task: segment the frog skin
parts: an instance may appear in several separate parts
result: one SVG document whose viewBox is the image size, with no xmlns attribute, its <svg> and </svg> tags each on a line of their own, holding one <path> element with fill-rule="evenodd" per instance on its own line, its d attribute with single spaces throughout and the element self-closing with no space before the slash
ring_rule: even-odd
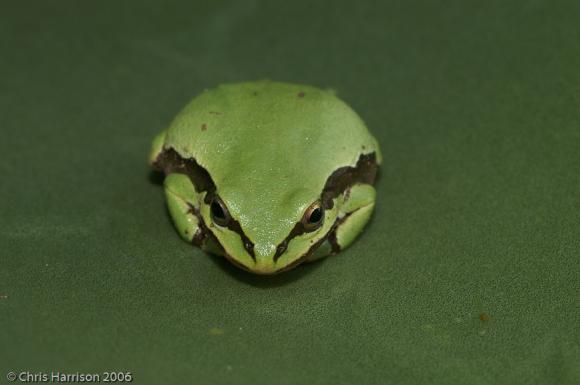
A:
<svg viewBox="0 0 580 385">
<path fill-rule="evenodd" d="M 222 85 L 204 92 L 192 100 L 175 118 L 171 124 L 154 139 L 150 156 L 150 165 L 165 174 L 164 189 L 170 214 L 181 237 L 208 252 L 226 257 L 234 265 L 255 274 L 275 274 L 292 268 L 305 261 L 312 261 L 337 252 L 350 245 L 371 217 L 376 195 L 373 185 L 381 159 L 380 147 L 359 116 L 332 92 L 305 85 L 265 81 Z"/>
</svg>

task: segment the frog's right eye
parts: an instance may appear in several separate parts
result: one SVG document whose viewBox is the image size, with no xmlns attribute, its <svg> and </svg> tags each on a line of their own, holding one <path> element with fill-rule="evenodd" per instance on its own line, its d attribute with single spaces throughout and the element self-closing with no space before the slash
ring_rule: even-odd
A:
<svg viewBox="0 0 580 385">
<path fill-rule="evenodd" d="M 212 200 L 210 207 L 211 217 L 212 221 L 217 225 L 223 227 L 227 227 L 231 220 L 231 217 L 227 208 L 220 198 L 216 195 Z"/>
<path fill-rule="evenodd" d="M 310 232 L 315 230 L 321 227 L 324 221 L 324 211 L 320 201 L 316 201 L 307 209 L 302 219 L 302 223 L 306 231 Z"/>
</svg>

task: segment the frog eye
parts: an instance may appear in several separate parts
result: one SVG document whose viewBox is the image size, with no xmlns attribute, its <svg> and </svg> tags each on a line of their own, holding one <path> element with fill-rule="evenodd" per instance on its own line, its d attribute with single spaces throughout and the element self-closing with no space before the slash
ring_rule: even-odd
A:
<svg viewBox="0 0 580 385">
<path fill-rule="evenodd" d="M 306 211 L 302 219 L 302 223 L 306 231 L 313 231 L 319 228 L 323 224 L 324 218 L 324 211 L 319 200 L 310 206 Z"/>
<path fill-rule="evenodd" d="M 214 223 L 220 226 L 225 227 L 230 223 L 231 217 L 225 205 L 218 196 L 213 198 L 210 206 L 211 218 Z"/>
</svg>

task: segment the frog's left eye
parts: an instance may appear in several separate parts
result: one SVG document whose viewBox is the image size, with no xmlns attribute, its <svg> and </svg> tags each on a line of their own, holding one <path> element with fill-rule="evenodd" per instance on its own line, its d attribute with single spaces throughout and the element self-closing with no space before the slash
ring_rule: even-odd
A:
<svg viewBox="0 0 580 385">
<path fill-rule="evenodd" d="M 324 218 L 324 211 L 319 200 L 310 206 L 306 211 L 302 219 L 302 223 L 306 231 L 313 231 L 319 228 L 323 224 Z"/>
<path fill-rule="evenodd" d="M 213 198 L 210 206 L 211 218 L 214 223 L 220 226 L 225 227 L 230 223 L 231 217 L 227 208 L 218 196 Z"/>
</svg>

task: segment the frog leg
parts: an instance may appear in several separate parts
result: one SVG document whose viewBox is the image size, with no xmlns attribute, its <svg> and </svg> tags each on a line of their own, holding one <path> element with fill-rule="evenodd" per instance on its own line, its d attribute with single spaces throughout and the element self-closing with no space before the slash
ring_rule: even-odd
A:
<svg viewBox="0 0 580 385">
<path fill-rule="evenodd" d="M 164 179 L 164 188 L 169 211 L 171 216 L 180 236 L 187 241 L 196 243 L 195 239 L 199 239 L 198 245 L 201 246 L 201 230 L 199 224 L 199 220 L 195 213 L 196 207 L 198 207 L 199 195 L 195 190 L 191 181 L 187 175 L 178 173 L 171 173 Z"/>
<path fill-rule="evenodd" d="M 336 225 L 325 242 L 310 256 L 307 259 L 308 262 L 317 260 L 326 256 L 337 252 L 349 246 L 360 233 L 370 218 L 374 207 L 376 192 L 372 186 L 367 184 L 356 184 L 346 191 L 338 201 L 340 207 Z"/>
<path fill-rule="evenodd" d="M 370 218 L 374 208 L 375 202 L 376 192 L 372 185 L 366 184 L 356 184 L 346 191 L 343 197 L 343 201 L 340 209 L 339 220 L 336 227 L 334 237 L 331 236 L 329 239 L 333 245 L 333 251 L 339 251 L 349 246 L 360 233 Z"/>
</svg>

